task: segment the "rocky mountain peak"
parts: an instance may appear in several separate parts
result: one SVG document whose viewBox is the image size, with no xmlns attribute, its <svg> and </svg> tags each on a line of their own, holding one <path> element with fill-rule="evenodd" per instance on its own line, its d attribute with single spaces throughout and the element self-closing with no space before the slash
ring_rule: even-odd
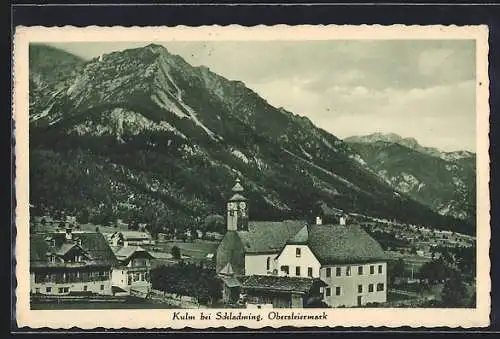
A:
<svg viewBox="0 0 500 339">
<path fill-rule="evenodd" d="M 426 221 L 438 225 L 455 225 L 455 220 L 444 219 L 423 205 L 399 194 L 356 160 L 347 144 L 313 124 L 310 120 L 273 106 L 239 81 L 231 81 L 205 68 L 191 66 L 181 57 L 170 53 L 162 46 L 153 44 L 144 47 L 109 53 L 84 63 L 62 81 L 47 85 L 48 91 L 30 91 L 30 138 L 33 146 L 30 163 L 34 165 L 31 196 L 35 205 L 77 213 L 86 213 L 94 218 L 109 216 L 122 218 L 136 213 L 146 221 L 164 224 L 176 223 L 168 219 L 175 215 L 182 225 L 192 224 L 195 217 L 203 217 L 211 211 L 223 212 L 227 184 L 237 176 L 244 180 L 253 205 L 254 219 L 301 218 L 314 212 L 318 204 L 324 204 L 333 210 L 350 210 L 369 215 L 390 217 L 412 222 Z M 57 64 L 40 74 L 30 73 L 30 82 L 36 83 L 58 71 Z M 44 58 L 30 60 L 30 67 L 36 68 Z"/>
</svg>

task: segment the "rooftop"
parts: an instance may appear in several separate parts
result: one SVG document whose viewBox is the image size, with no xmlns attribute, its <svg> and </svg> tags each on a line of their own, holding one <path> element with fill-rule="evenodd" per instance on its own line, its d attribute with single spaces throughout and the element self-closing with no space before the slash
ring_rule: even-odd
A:
<svg viewBox="0 0 500 339">
<path fill-rule="evenodd" d="M 304 278 L 298 277 L 290 277 L 266 275 L 253 275 L 251 276 L 246 276 L 241 278 L 241 284 L 242 288 L 247 289 L 259 290 L 276 291 L 286 292 L 305 293 L 309 292 L 313 286 L 327 286 L 324 282 L 319 279 Z"/>
<path fill-rule="evenodd" d="M 53 232 L 49 233 L 39 233 L 30 235 L 30 263 L 31 267 L 44 267 L 49 265 L 48 254 L 63 255 L 75 246 L 77 239 L 82 243 L 78 246 L 87 253 L 89 258 L 88 265 L 112 265 L 116 263 L 116 258 L 107 241 L 101 233 L 79 232 L 72 232 L 73 240 L 67 240 L 64 232 Z"/>
<path fill-rule="evenodd" d="M 250 221 L 248 225 L 248 231 L 237 231 L 240 238 L 247 253 L 270 253 L 280 251 L 289 239 L 293 237 L 297 232 L 307 225 L 306 221 L 294 220 L 289 220 L 276 222 L 270 221 Z"/>
</svg>

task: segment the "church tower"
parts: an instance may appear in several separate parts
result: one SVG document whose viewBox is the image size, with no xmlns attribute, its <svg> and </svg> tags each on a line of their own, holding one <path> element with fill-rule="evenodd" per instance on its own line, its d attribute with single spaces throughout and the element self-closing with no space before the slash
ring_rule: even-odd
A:
<svg viewBox="0 0 500 339">
<path fill-rule="evenodd" d="M 248 230 L 248 203 L 247 199 L 243 196 L 244 188 L 240 183 L 240 179 L 237 179 L 235 184 L 232 189 L 233 196 L 228 200 L 227 207 L 227 227 L 228 231 L 243 231 Z"/>
</svg>

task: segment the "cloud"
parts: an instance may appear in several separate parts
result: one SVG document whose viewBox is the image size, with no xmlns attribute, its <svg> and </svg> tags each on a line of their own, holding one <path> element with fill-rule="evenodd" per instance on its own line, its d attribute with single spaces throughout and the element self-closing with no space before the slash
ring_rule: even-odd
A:
<svg viewBox="0 0 500 339">
<path fill-rule="evenodd" d="M 275 106 L 282 106 L 291 111 L 303 115 L 307 115 L 313 122 L 341 138 L 353 135 L 367 134 L 375 132 L 397 133 L 405 137 L 414 137 L 425 145 L 438 147 L 447 150 L 466 149 L 475 150 L 475 81 L 467 81 L 446 85 L 440 85 L 423 88 L 389 88 L 375 90 L 362 86 L 333 86 L 322 92 L 313 91 L 296 78 L 294 79 L 274 81 L 263 85 L 249 85 L 258 93 Z"/>
</svg>

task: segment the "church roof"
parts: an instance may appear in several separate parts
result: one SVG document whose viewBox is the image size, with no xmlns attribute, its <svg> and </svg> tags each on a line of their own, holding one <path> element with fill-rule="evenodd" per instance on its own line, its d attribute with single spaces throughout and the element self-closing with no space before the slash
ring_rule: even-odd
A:
<svg viewBox="0 0 500 339">
<path fill-rule="evenodd" d="M 308 238 L 309 237 L 308 226 L 306 225 L 307 226 L 302 227 L 291 239 L 287 241 L 287 244 L 307 244 Z"/>
<path fill-rule="evenodd" d="M 230 201 L 245 201 L 248 199 L 243 196 L 243 195 L 237 193 L 233 195 L 229 200 Z"/>
<path fill-rule="evenodd" d="M 240 184 L 240 180 L 238 178 L 236 181 L 236 184 L 233 186 L 232 191 L 236 193 L 243 192 L 244 190 L 243 186 Z"/>
<path fill-rule="evenodd" d="M 289 239 L 295 235 L 302 228 L 307 225 L 306 221 L 294 220 L 288 220 L 286 221 L 279 221 L 275 222 L 271 221 L 250 221 L 248 224 L 248 231 L 237 231 L 239 237 L 244 247 L 245 253 L 275 253 L 280 251 Z"/>
<path fill-rule="evenodd" d="M 229 276 L 234 274 L 234 272 L 231 263 L 228 262 L 224 267 L 219 273 L 220 274 L 227 275 Z"/>
<path fill-rule="evenodd" d="M 302 243 L 306 243 L 313 253 L 322 264 L 356 263 L 382 260 L 386 260 L 387 256 L 378 242 L 374 239 L 359 226 L 354 224 L 348 225 L 311 225 L 307 227 L 307 241 Z M 302 229 L 289 243 L 293 243 L 294 238 L 301 238 L 298 240 L 303 240 L 304 233 Z M 302 236 L 298 235 L 302 232 Z"/>
</svg>

